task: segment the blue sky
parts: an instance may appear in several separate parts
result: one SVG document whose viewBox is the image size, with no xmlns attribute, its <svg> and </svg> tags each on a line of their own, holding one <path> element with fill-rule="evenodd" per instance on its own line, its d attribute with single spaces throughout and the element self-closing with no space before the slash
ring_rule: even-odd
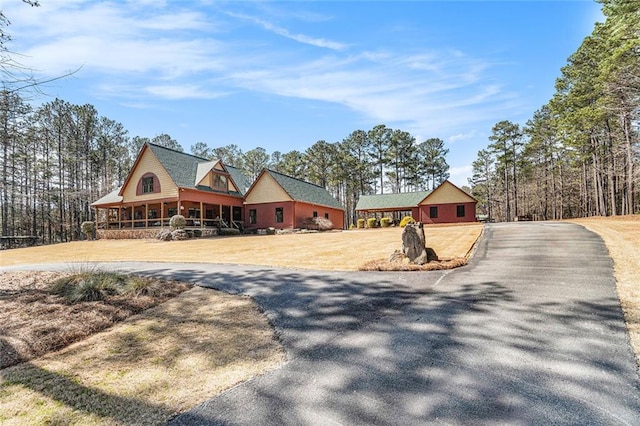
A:
<svg viewBox="0 0 640 426">
<path fill-rule="evenodd" d="M 42 77 L 56 76 L 81 67 L 73 76 L 47 85 L 34 103 L 41 104 L 57 97 L 74 104 L 93 104 L 102 115 L 122 123 L 132 136 L 171 135 L 188 151 L 195 142 L 205 142 L 211 147 L 236 144 L 244 151 L 260 146 L 270 152 L 303 151 L 317 141 L 338 142 L 356 129 L 368 130 L 379 124 L 410 132 L 419 142 L 435 136 L 444 140 L 450 151 L 451 180 L 458 185 L 465 185 L 478 150 L 486 147 L 493 124 L 505 119 L 523 124 L 554 94 L 554 83 L 566 61 L 601 18 L 599 5 L 592 0 L 554 1 L 359 1 L 293 2 L 271 1 L 126 1 L 40 0 L 40 8 L 31 8 L 16 0 L 4 0 L 3 9 L 11 21 L 12 50 L 25 55 L 19 60 Z"/>
</svg>

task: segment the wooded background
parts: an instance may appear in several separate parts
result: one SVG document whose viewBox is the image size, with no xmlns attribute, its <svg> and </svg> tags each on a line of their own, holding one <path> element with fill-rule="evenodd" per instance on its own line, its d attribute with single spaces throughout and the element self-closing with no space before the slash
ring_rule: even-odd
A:
<svg viewBox="0 0 640 426">
<path fill-rule="evenodd" d="M 599 23 L 561 70 L 555 86 L 556 92 L 546 105 L 542 106 L 524 126 L 508 121 L 501 121 L 493 127 L 489 145 L 478 153 L 477 159 L 473 164 L 473 176 L 470 183 L 484 213 L 497 220 L 513 220 L 518 217 L 526 219 L 558 219 L 599 215 L 603 216 L 639 213 L 640 208 L 639 163 L 640 155 L 638 148 L 640 98 L 640 0 L 602 0 L 605 23 Z"/>
<path fill-rule="evenodd" d="M 640 212 L 639 123 L 640 81 L 640 0 L 603 0 L 606 23 L 598 24 L 560 71 L 555 95 L 523 125 L 502 120 L 494 125 L 487 147 L 479 152 L 467 190 L 478 199 L 479 211 L 494 220 L 535 219 L 558 219 L 583 216 L 631 214 Z M 24 89 L 41 83 L 17 74 L 18 70 L 4 44 L 9 35 L 0 31 L 0 71 L 3 79 L 0 94 L 0 137 L 1 145 L 0 218 L 3 236 L 35 235 L 42 244 L 81 239 L 80 223 L 94 218 L 90 203 L 123 184 L 141 146 L 148 141 L 182 151 L 180 143 L 164 133 L 153 138 L 131 137 L 122 124 L 100 115 L 93 105 L 74 105 L 59 99 L 34 108 L 27 100 L 33 93 Z M 356 130 L 338 142 L 317 141 L 305 151 L 269 152 L 260 147 L 244 152 L 238 146 L 199 142 L 192 145 L 190 153 L 208 159 L 221 159 L 224 163 L 243 169 L 251 180 L 265 167 L 327 188 L 345 206 L 347 226 L 355 221 L 354 209 L 360 195 L 431 189 L 449 177 L 445 142 L 438 138 L 418 141 L 408 132 L 381 124 L 369 130 Z M 0 30 L 6 23 L 0 12 Z"/>
</svg>

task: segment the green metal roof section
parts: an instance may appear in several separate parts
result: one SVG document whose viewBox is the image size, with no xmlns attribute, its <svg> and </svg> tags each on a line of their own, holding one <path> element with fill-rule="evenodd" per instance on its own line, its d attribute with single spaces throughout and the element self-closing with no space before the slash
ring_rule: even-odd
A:
<svg viewBox="0 0 640 426">
<path fill-rule="evenodd" d="M 344 210 L 343 206 L 324 188 L 274 171 L 266 169 L 265 172 L 274 178 L 278 183 L 294 200 Z"/>
<path fill-rule="evenodd" d="M 419 191 L 415 192 L 371 195 L 361 195 L 356 206 L 356 210 L 373 210 L 396 209 L 405 208 L 408 210 L 419 205 L 432 191 Z"/>
<path fill-rule="evenodd" d="M 196 179 L 199 163 L 207 162 L 211 162 L 211 160 L 199 157 L 150 143 L 146 143 L 170 176 L 177 186 L 185 188 L 194 188 L 202 190 L 205 187 L 196 186 Z M 239 193 L 230 192 L 231 195 L 236 195 L 243 196 L 248 188 L 248 180 L 239 169 L 224 165 L 232 179 L 238 187 Z"/>
</svg>

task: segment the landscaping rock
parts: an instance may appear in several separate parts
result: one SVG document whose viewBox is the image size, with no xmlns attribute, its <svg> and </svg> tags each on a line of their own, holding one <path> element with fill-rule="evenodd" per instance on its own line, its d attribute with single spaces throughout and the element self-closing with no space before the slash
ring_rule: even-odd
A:
<svg viewBox="0 0 640 426">
<path fill-rule="evenodd" d="M 171 232 L 172 239 L 176 241 L 184 240 L 188 240 L 189 236 L 187 232 L 183 229 L 178 229 Z"/>
<path fill-rule="evenodd" d="M 402 251 L 409 259 L 410 263 L 421 265 L 428 262 L 428 258 L 425 243 L 424 229 L 422 223 L 416 223 L 412 224 L 407 224 L 402 233 L 402 241 L 403 245 Z"/>
</svg>

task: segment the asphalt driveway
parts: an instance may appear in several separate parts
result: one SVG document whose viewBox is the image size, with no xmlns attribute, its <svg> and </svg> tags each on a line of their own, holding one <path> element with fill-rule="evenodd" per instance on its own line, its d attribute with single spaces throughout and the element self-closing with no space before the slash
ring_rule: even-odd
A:
<svg viewBox="0 0 640 426">
<path fill-rule="evenodd" d="M 611 260 L 600 237 L 577 225 L 562 223 L 489 224 L 469 266 L 452 271 L 406 273 L 320 272 L 206 264 L 121 264 L 122 268 L 196 282 L 204 286 L 251 295 L 267 313 L 287 350 L 288 361 L 282 368 L 242 384 L 174 419 L 172 425 L 265 425 L 342 424 L 346 425 L 501 424 L 640 424 L 640 382 L 615 289 Z"/>
</svg>

